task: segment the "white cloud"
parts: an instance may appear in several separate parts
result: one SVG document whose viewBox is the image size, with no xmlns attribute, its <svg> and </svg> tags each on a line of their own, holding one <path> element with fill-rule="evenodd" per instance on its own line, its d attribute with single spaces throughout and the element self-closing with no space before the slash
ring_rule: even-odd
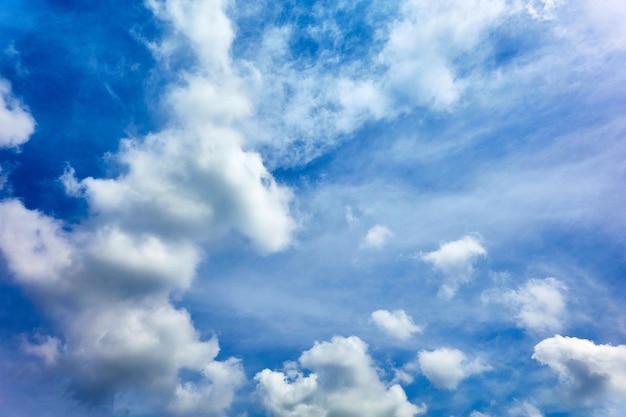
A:
<svg viewBox="0 0 626 417">
<path fill-rule="evenodd" d="M 409 417 L 426 412 L 425 406 L 419 407 L 409 402 L 403 389 L 398 385 L 387 386 L 381 381 L 367 352 L 367 345 L 356 336 L 346 338 L 334 337 L 331 342 L 316 343 L 313 348 L 303 353 L 299 359 L 300 366 L 313 372 L 306 376 L 294 366 L 285 373 L 265 369 L 254 376 L 257 383 L 257 394 L 268 413 L 277 417 L 319 416 L 332 415 L 337 416 L 390 417 Z"/>
<path fill-rule="evenodd" d="M 544 417 L 543 413 L 536 407 L 530 403 L 526 401 L 515 405 L 508 410 L 508 414 L 512 417 Z"/>
<path fill-rule="evenodd" d="M 13 96 L 9 82 L 0 78 L 0 148 L 15 148 L 29 140 L 35 129 L 35 120 L 26 108 Z"/>
<path fill-rule="evenodd" d="M 589 340 L 557 335 L 542 341 L 535 346 L 532 358 L 556 371 L 561 382 L 571 395 L 571 399 L 577 402 L 581 401 L 585 403 L 602 398 L 622 399 L 626 397 L 626 345 L 597 345 Z"/>
<path fill-rule="evenodd" d="M 490 417 L 490 415 L 488 414 L 483 413 L 478 411 L 472 411 L 469 417 Z"/>
<path fill-rule="evenodd" d="M 246 140 L 235 126 L 250 113 L 250 105 L 237 75 L 231 67 L 230 52 L 233 33 L 224 9 L 228 2 L 216 0 L 151 1 L 146 2 L 156 15 L 170 25 L 171 32 L 154 49 L 166 70 L 180 48 L 195 54 L 194 71 L 174 74 L 178 78 L 167 90 L 163 102 L 169 116 L 164 129 L 141 138 L 124 139 L 113 158 L 124 170 L 117 178 L 78 178 L 69 166 L 61 178 L 69 195 L 87 198 L 90 218 L 70 229 L 53 218 L 25 208 L 17 199 L 0 202 L 0 248 L 17 283 L 28 286 L 61 334 L 42 344 L 26 344 L 24 350 L 64 373 L 78 399 L 90 402 L 113 401 L 113 407 L 131 413 L 148 413 L 164 410 L 173 415 L 223 415 L 246 378 L 239 360 L 232 358 L 218 360 L 219 346 L 217 338 L 202 338 L 186 309 L 173 307 L 170 297 L 190 287 L 205 249 L 234 231 L 246 237 L 262 254 L 280 250 L 290 245 L 295 224 L 289 213 L 290 190 L 277 184 L 257 153 L 244 149 Z M 13 115 L 22 109 L 11 103 Z"/>
<path fill-rule="evenodd" d="M 410 338 L 415 333 L 419 333 L 423 330 L 419 326 L 415 325 L 412 318 L 403 310 L 397 310 L 392 312 L 385 310 L 377 310 L 372 313 L 371 316 L 377 326 L 391 336 L 403 340 Z"/>
<path fill-rule="evenodd" d="M 433 351 L 420 351 L 418 355 L 418 361 L 422 372 L 428 379 L 433 384 L 440 389 L 455 390 L 460 382 L 472 375 L 481 373 L 492 369 L 477 359 L 469 360 L 465 354 L 461 351 L 456 349 L 441 348 Z"/>
<path fill-rule="evenodd" d="M 385 245 L 387 241 L 393 234 L 389 229 L 380 225 L 376 225 L 369 229 L 363 241 L 361 246 L 367 248 L 381 248 Z"/>
<path fill-rule="evenodd" d="M 508 308 L 512 310 L 519 327 L 535 332 L 556 332 L 562 330 L 566 311 L 566 301 L 563 293 L 566 289 L 565 285 L 557 279 L 549 277 L 544 279 L 532 279 L 516 290 L 493 290 L 483 293 L 483 301 L 492 301 L 505 304 Z"/>
<path fill-rule="evenodd" d="M 473 271 L 473 265 L 477 258 L 486 256 L 487 252 L 480 242 L 474 237 L 468 235 L 458 240 L 442 244 L 438 250 L 420 255 L 421 259 L 432 264 L 435 268 L 443 273 L 444 277 L 444 283 L 440 288 L 439 295 L 445 298 L 452 298 L 462 283 L 470 282 Z"/>
</svg>

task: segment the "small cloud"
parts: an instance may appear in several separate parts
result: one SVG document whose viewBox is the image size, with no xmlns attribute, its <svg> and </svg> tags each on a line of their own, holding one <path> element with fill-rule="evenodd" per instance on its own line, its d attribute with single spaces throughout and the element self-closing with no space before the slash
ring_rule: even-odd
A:
<svg viewBox="0 0 626 417">
<path fill-rule="evenodd" d="M 538 408 L 526 401 L 515 405 L 508 410 L 511 417 L 545 417 Z"/>
<path fill-rule="evenodd" d="M 545 339 L 535 346 L 532 358 L 544 365 L 548 366 L 558 374 L 560 382 L 566 389 L 573 400 L 589 403 L 594 400 L 608 397 L 621 398 L 626 395 L 626 345 L 613 346 L 606 344 L 597 345 L 589 340 L 557 335 L 550 338 Z"/>
<path fill-rule="evenodd" d="M 543 333 L 560 331 L 563 327 L 563 322 L 566 311 L 566 301 L 563 293 L 566 289 L 565 285 L 557 279 L 551 277 L 543 279 L 532 279 L 516 290 L 494 290 L 485 292 L 482 297 L 484 302 L 494 301 L 499 303 L 503 303 L 513 310 L 517 324 L 521 328 L 535 332 Z"/>
<path fill-rule="evenodd" d="M 372 313 L 371 317 L 377 326 L 391 336 L 403 340 L 410 338 L 415 333 L 422 333 L 422 327 L 415 325 L 412 318 L 403 310 L 397 310 L 392 312 L 385 310 L 377 310 Z"/>
<path fill-rule="evenodd" d="M 48 336 L 40 343 L 32 343 L 26 340 L 23 341 L 22 349 L 24 353 L 40 358 L 48 367 L 56 364 L 59 352 L 60 341 L 56 338 Z"/>
<path fill-rule="evenodd" d="M 29 140 L 35 129 L 35 120 L 29 112 L 11 92 L 11 87 L 8 81 L 0 79 L 0 148 L 16 148 Z"/>
<path fill-rule="evenodd" d="M 441 348 L 434 351 L 420 351 L 418 355 L 418 361 L 422 372 L 432 384 L 441 389 L 455 390 L 460 382 L 472 375 L 481 373 L 490 370 L 490 366 L 483 364 L 479 359 L 469 360 L 465 354 L 461 351 L 456 349 Z"/>
<path fill-rule="evenodd" d="M 469 235 L 458 240 L 442 244 L 438 250 L 419 255 L 420 259 L 431 264 L 435 269 L 440 271 L 444 276 L 444 282 L 440 288 L 439 295 L 440 297 L 449 299 L 454 297 L 460 285 L 470 281 L 473 271 L 473 265 L 477 258 L 486 256 L 487 252 L 478 239 Z"/>
<path fill-rule="evenodd" d="M 383 247 L 387 241 L 393 234 L 387 227 L 376 225 L 370 229 L 360 247 L 369 248 L 374 248 L 378 249 Z"/>
</svg>

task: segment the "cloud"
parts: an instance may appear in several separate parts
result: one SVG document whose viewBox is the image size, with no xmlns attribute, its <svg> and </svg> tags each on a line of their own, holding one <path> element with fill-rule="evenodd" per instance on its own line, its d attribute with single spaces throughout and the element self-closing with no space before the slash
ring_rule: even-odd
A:
<svg viewBox="0 0 626 417">
<path fill-rule="evenodd" d="M 88 220 L 72 226 L 25 207 L 19 200 L 0 201 L 0 247 L 15 281 L 34 295 L 40 308 L 51 318 L 58 334 L 24 346 L 24 352 L 37 356 L 68 378 L 71 390 L 80 401 L 96 404 L 110 401 L 115 409 L 136 413 L 166 412 L 172 415 L 222 415 L 246 380 L 242 365 L 237 358 L 218 359 L 219 345 L 217 338 L 202 337 L 187 310 L 173 306 L 171 297 L 189 288 L 206 250 L 235 231 L 264 254 L 284 249 L 291 243 L 295 223 L 290 214 L 291 190 L 276 183 L 258 154 L 246 149 L 246 140 L 235 125 L 251 111 L 240 80 L 231 67 L 230 48 L 234 34 L 224 11 L 227 2 L 210 0 L 194 1 L 147 1 L 147 5 L 168 27 L 161 43 L 150 45 L 163 66 L 156 69 L 168 72 L 181 49 L 193 52 L 193 71 L 166 74 L 176 79 L 166 89 L 162 104 L 169 116 L 161 131 L 122 140 L 119 151 L 110 157 L 121 173 L 113 178 L 77 178 L 71 166 L 60 177 L 68 195 L 88 200 Z M 11 101 L 9 113 L 13 119 L 29 120 L 22 109 Z M 19 139 L 33 132 L 22 127 Z M 1 84 L 4 101 L 8 86 Z"/>
<path fill-rule="evenodd" d="M 543 413 L 536 407 L 530 403 L 526 401 L 515 405 L 508 410 L 508 414 L 513 417 L 544 417 Z"/>
<path fill-rule="evenodd" d="M 434 268 L 442 272 L 444 276 L 444 283 L 440 288 L 439 295 L 445 298 L 451 298 L 454 296 L 461 284 L 469 282 L 473 271 L 473 265 L 477 258 L 486 256 L 487 252 L 480 242 L 474 237 L 468 235 L 458 240 L 442 244 L 438 250 L 420 255 L 421 259 L 433 265 Z"/>
<path fill-rule="evenodd" d="M 15 148 L 28 141 L 35 130 L 35 121 L 32 115 L 12 93 L 10 83 L 0 77 L 0 148 Z"/>
<path fill-rule="evenodd" d="M 385 310 L 377 310 L 372 313 L 371 316 L 377 326 L 391 336 L 403 340 L 410 338 L 415 333 L 421 333 L 422 328 L 414 324 L 413 319 L 403 310 L 397 310 L 392 312 Z"/>
<path fill-rule="evenodd" d="M 535 332 L 557 332 L 562 330 L 564 318 L 566 314 L 566 301 L 563 293 L 566 289 L 565 285 L 557 279 L 549 277 L 544 279 L 531 279 L 523 286 L 515 290 L 508 290 L 504 291 L 498 290 L 485 292 L 482 297 L 484 301 L 493 301 L 505 304 L 514 312 L 515 318 L 519 327 Z"/>
<path fill-rule="evenodd" d="M 604 398 L 617 399 L 624 399 L 626 395 L 626 345 L 598 345 L 589 340 L 557 335 L 542 341 L 535 346 L 532 358 L 543 364 L 548 366 L 558 374 L 560 381 L 567 390 L 573 401 L 587 403 Z"/>
<path fill-rule="evenodd" d="M 418 355 L 418 361 L 421 371 L 428 379 L 433 384 L 439 389 L 455 390 L 461 381 L 473 375 L 481 373 L 492 369 L 477 359 L 470 361 L 462 351 L 456 349 L 442 348 L 433 351 L 420 351 Z"/>
<path fill-rule="evenodd" d="M 379 378 L 371 359 L 367 353 L 367 345 L 356 336 L 346 338 L 334 337 L 331 342 L 316 343 L 310 350 L 306 351 L 300 356 L 298 365 L 294 364 L 285 372 L 278 372 L 265 369 L 254 376 L 257 383 L 257 394 L 267 412 L 276 417 L 318 416 L 329 415 L 340 417 L 362 416 L 367 417 L 409 417 L 425 413 L 426 406 L 417 406 L 409 402 L 403 389 L 398 385 L 386 386 Z M 313 371 L 305 376 L 299 367 Z"/>
<path fill-rule="evenodd" d="M 393 234 L 387 227 L 376 225 L 368 230 L 368 231 L 361 246 L 367 248 L 382 248 L 388 240 Z"/>
</svg>

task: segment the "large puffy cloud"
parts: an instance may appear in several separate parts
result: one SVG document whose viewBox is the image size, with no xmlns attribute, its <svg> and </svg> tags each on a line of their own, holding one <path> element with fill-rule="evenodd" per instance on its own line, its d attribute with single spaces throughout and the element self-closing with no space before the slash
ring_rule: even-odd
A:
<svg viewBox="0 0 626 417">
<path fill-rule="evenodd" d="M 29 112 L 11 92 L 11 87 L 8 81 L 0 78 L 0 148 L 14 148 L 28 141 L 35 130 L 35 120 Z"/>
<path fill-rule="evenodd" d="M 371 318 L 377 326 L 393 337 L 403 340 L 410 338 L 414 334 L 422 331 L 421 327 L 415 325 L 412 318 L 403 310 L 397 310 L 392 312 L 385 310 L 378 310 L 371 313 Z"/>
<path fill-rule="evenodd" d="M 124 139 L 112 160 L 119 164 L 121 174 L 114 178 L 77 178 L 70 166 L 61 178 L 68 194 L 89 202 L 89 219 L 71 228 L 48 216 L 28 209 L 16 199 L 0 202 L 0 248 L 17 283 L 24 285 L 54 322 L 55 335 L 30 337 L 23 345 L 24 353 L 40 357 L 47 365 L 65 373 L 77 398 L 94 403 L 113 400 L 113 408 L 130 414 L 223 415 L 246 378 L 239 359 L 218 360 L 219 348 L 217 338 L 203 338 L 186 309 L 173 307 L 169 297 L 190 287 L 205 248 L 234 230 L 251 241 L 264 254 L 289 246 L 295 223 L 289 214 L 290 191 L 276 183 L 258 154 L 245 149 L 245 139 L 235 126 L 251 109 L 229 59 L 233 33 L 224 10 L 226 2 L 209 0 L 195 1 L 147 1 L 154 14 L 167 23 L 169 32 L 160 43 L 151 45 L 166 70 L 183 47 L 194 56 L 194 73 L 179 72 L 162 99 L 170 117 L 162 130 L 140 138 Z"/>
<path fill-rule="evenodd" d="M 626 345 L 598 345 L 589 340 L 557 335 L 542 341 L 535 346 L 532 358 L 554 370 L 574 401 L 588 403 L 601 398 L 622 399 L 626 396 Z"/>
<path fill-rule="evenodd" d="M 452 298 L 462 284 L 470 281 L 473 273 L 473 264 L 478 258 L 486 256 L 487 252 L 477 238 L 468 235 L 458 240 L 442 244 L 438 250 L 419 255 L 421 259 L 431 264 L 444 275 L 444 282 L 440 288 L 439 295 L 445 298 Z"/>
<path fill-rule="evenodd" d="M 481 373 L 492 369 L 487 365 L 483 364 L 479 359 L 470 360 L 462 351 L 455 349 L 442 348 L 432 351 L 420 351 L 418 355 L 418 362 L 422 372 L 432 384 L 441 389 L 455 390 L 460 382 L 472 375 Z"/>
<path fill-rule="evenodd" d="M 299 366 L 294 364 L 285 372 L 278 372 L 265 369 L 254 376 L 257 383 L 257 392 L 264 407 L 272 415 L 278 417 L 324 416 L 329 415 L 340 417 L 409 417 L 426 412 L 425 406 L 417 406 L 409 402 L 403 389 L 398 385 L 387 386 L 381 381 L 367 352 L 367 345 L 356 336 L 346 338 L 334 337 L 331 342 L 316 343 L 313 348 L 303 353 L 299 359 Z M 299 367 L 311 370 L 310 374 L 305 376 Z"/>
</svg>

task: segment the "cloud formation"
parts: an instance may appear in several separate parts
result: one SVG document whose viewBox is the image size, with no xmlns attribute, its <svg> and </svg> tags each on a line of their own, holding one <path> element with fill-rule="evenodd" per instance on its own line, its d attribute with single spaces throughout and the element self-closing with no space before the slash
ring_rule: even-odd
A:
<svg viewBox="0 0 626 417">
<path fill-rule="evenodd" d="M 513 313 L 518 326 L 533 332 L 544 333 L 557 332 L 562 330 L 566 312 L 566 299 L 564 293 L 566 289 L 565 285 L 555 278 L 550 277 L 543 279 L 531 279 L 516 290 L 490 290 L 482 294 L 483 301 L 490 301 L 505 304 Z"/>
<path fill-rule="evenodd" d="M 401 340 L 405 340 L 411 337 L 413 334 L 422 332 L 422 328 L 414 323 L 412 318 L 403 310 L 396 310 L 392 312 L 385 310 L 376 310 L 370 315 L 375 324 L 386 333 L 391 336 Z"/>
<path fill-rule="evenodd" d="M 448 299 L 453 297 L 456 293 L 461 285 L 470 281 L 472 277 L 474 262 L 479 258 L 487 255 L 487 251 L 476 237 L 468 235 L 458 240 L 442 244 L 438 250 L 419 255 L 421 259 L 429 263 L 443 274 L 444 282 L 441 286 L 439 292 L 439 296 Z"/>
<path fill-rule="evenodd" d="M 403 389 L 398 385 L 387 386 L 379 377 L 372 361 L 367 352 L 367 345 L 359 338 L 352 336 L 347 338 L 335 337 L 329 342 L 316 343 L 312 348 L 301 355 L 297 364 L 291 364 L 284 373 L 265 369 L 254 376 L 257 383 L 257 393 L 266 411 L 271 415 L 277 417 L 320 416 L 329 415 L 340 417 L 410 417 L 425 413 L 426 406 L 417 406 L 409 402 Z M 301 368 L 312 371 L 306 376 L 302 373 Z"/>
<path fill-rule="evenodd" d="M 163 130 L 141 137 L 121 140 L 119 152 L 111 157 L 121 172 L 116 178 L 77 178 L 70 166 L 61 178 L 68 195 L 88 200 L 89 219 L 71 228 L 54 218 L 27 208 L 15 198 L 0 202 L 0 248 L 16 281 L 35 294 L 60 333 L 24 343 L 23 352 L 41 358 L 46 364 L 68 376 L 72 392 L 81 400 L 94 404 L 112 401 L 114 408 L 134 414 L 162 410 L 172 415 L 222 415 L 232 402 L 236 391 L 246 379 L 239 359 L 216 360 L 220 349 L 217 338 L 202 337 L 186 309 L 173 307 L 169 297 L 190 287 L 205 248 L 236 231 L 264 254 L 288 247 L 295 224 L 289 213 L 290 190 L 277 184 L 257 154 L 243 149 L 245 140 L 234 124 L 249 113 L 249 104 L 231 67 L 230 52 L 233 33 L 224 11 L 227 3 L 213 0 L 191 1 L 147 1 L 154 14 L 168 25 L 166 37 L 151 47 L 166 71 L 182 47 L 194 52 L 195 72 L 180 71 L 162 101 L 170 115 Z M 34 125 L 30 117 L 8 93 L 8 86 L 3 82 L 1 116 L 12 122 L 3 129 L 2 145 L 15 146 L 28 138 Z"/>
<path fill-rule="evenodd" d="M 376 225 L 369 229 L 363 241 L 361 246 L 367 248 L 381 248 L 385 245 L 387 241 L 393 234 L 389 229 L 380 225 Z"/>
<path fill-rule="evenodd" d="M 566 389 L 573 401 L 587 404 L 603 398 L 616 399 L 626 399 L 626 345 L 615 346 L 595 343 L 589 340 L 557 335 L 542 341 L 535 346 L 532 358 L 543 364 L 548 366 L 558 374 L 560 381 Z"/>
<path fill-rule="evenodd" d="M 481 373 L 490 370 L 490 366 L 484 364 L 478 359 L 471 360 L 461 351 L 456 349 L 440 348 L 433 351 L 420 351 L 418 355 L 418 362 L 422 372 L 432 384 L 441 389 L 455 390 L 461 381 L 473 375 Z"/>
<path fill-rule="evenodd" d="M 12 93 L 10 84 L 7 80 L 0 78 L 0 148 L 15 148 L 28 141 L 35 130 L 35 120 L 28 110 Z"/>
</svg>

